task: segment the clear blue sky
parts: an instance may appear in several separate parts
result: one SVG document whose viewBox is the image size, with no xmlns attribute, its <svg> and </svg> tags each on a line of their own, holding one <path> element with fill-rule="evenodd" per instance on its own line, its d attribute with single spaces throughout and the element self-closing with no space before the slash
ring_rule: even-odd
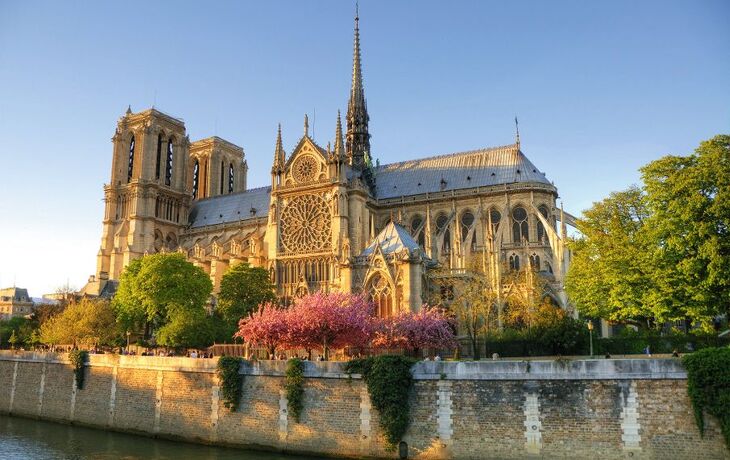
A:
<svg viewBox="0 0 730 460">
<path fill-rule="evenodd" d="M 68 281 L 79 288 L 94 271 L 103 215 L 102 184 L 108 181 L 111 157 L 110 136 L 129 103 L 135 112 L 152 106 L 184 120 L 192 141 L 215 134 L 244 147 L 250 168 L 249 186 L 268 185 L 277 122 L 283 123 L 285 148 L 289 151 L 301 134 L 303 113 L 308 112 L 318 141 L 323 145 L 334 136 L 336 109 L 345 110 L 350 79 L 354 1 L 181 2 L 165 1 L 0 1 L 0 287 L 15 283 L 37 297 Z M 514 142 L 514 115 L 519 116 L 523 151 L 557 185 L 567 210 L 577 214 L 611 192 L 638 182 L 638 167 L 665 154 L 689 154 L 702 140 L 730 129 L 730 3 L 726 1 L 571 1 L 553 2 L 421 1 L 417 2 L 364 0 L 360 4 L 364 78 L 370 113 L 373 153 L 382 163 Z"/>
</svg>

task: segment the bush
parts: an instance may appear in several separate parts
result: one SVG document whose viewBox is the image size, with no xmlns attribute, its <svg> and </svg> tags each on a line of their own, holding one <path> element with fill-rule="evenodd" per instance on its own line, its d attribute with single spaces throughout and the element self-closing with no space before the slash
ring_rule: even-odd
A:
<svg viewBox="0 0 730 460">
<path fill-rule="evenodd" d="M 730 447 L 730 348 L 706 348 L 692 354 L 684 356 L 682 360 L 687 370 L 688 378 L 688 393 L 693 405 L 695 417 L 700 433 L 704 436 L 704 411 L 718 418 L 727 447 Z"/>
<path fill-rule="evenodd" d="M 410 370 L 416 361 L 407 357 L 391 355 L 384 355 L 370 358 L 350 361 L 346 365 L 346 373 L 361 373 L 368 388 L 371 402 L 380 415 L 379 420 L 380 427 L 386 439 L 387 447 L 391 450 L 395 448 L 402 438 L 410 422 L 409 394 L 411 390 L 413 382 Z"/>
<path fill-rule="evenodd" d="M 303 406 L 303 397 L 304 365 L 303 361 L 297 358 L 293 358 L 288 361 L 286 372 L 285 387 L 287 395 L 288 407 L 289 411 L 297 422 L 299 422 Z"/>
<path fill-rule="evenodd" d="M 217 374 L 220 381 L 221 393 L 224 406 L 232 412 L 236 411 L 239 405 L 242 394 L 242 389 L 243 377 L 240 373 L 240 367 L 242 362 L 242 358 L 229 356 L 223 356 L 219 358 L 217 365 Z"/>
<path fill-rule="evenodd" d="M 76 384 L 77 389 L 82 390 L 84 386 L 84 365 L 87 360 L 88 356 L 88 352 L 84 350 L 74 350 L 69 353 L 69 359 L 74 369 Z"/>
</svg>

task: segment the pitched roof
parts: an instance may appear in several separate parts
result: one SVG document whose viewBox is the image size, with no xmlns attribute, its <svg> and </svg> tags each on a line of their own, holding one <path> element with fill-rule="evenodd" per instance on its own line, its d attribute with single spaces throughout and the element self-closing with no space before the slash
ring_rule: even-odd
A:
<svg viewBox="0 0 730 460">
<path fill-rule="evenodd" d="M 516 144 L 418 159 L 378 166 L 375 170 L 377 198 L 380 199 L 468 188 L 515 183 L 524 183 L 533 182 L 552 185 L 543 172 L 539 171 L 536 167 L 519 149 Z"/>
<path fill-rule="evenodd" d="M 366 248 L 362 252 L 359 256 L 369 256 L 375 252 L 376 246 L 380 246 L 381 251 L 384 255 L 397 254 L 404 250 L 408 251 L 408 255 L 412 256 L 423 252 L 417 242 L 413 239 L 407 230 L 401 226 L 390 221 L 386 226 Z"/>
<path fill-rule="evenodd" d="M 190 212 L 189 219 L 190 227 L 195 228 L 256 218 L 268 215 L 271 188 L 267 186 L 236 193 L 218 196 L 198 201 L 194 204 Z M 252 207 L 256 211 L 254 216 L 250 215 Z"/>
</svg>

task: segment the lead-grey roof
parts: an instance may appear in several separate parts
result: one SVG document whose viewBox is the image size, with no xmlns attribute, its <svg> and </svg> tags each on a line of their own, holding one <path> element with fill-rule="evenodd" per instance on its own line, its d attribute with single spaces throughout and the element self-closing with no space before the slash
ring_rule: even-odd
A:
<svg viewBox="0 0 730 460">
<path fill-rule="evenodd" d="M 551 185 L 545 176 L 519 149 L 517 144 L 430 157 L 383 165 L 376 167 L 375 172 L 377 198 L 382 199 L 468 188 L 515 183 L 534 182 Z"/>
<path fill-rule="evenodd" d="M 361 256 L 370 256 L 375 250 L 376 246 L 379 246 L 384 255 L 399 253 L 403 250 L 407 250 L 409 255 L 411 256 L 421 252 L 420 246 L 411 236 L 407 230 L 401 226 L 390 221 L 386 226 L 368 246 L 362 251 Z"/>
<path fill-rule="evenodd" d="M 270 199 L 270 187 L 262 187 L 241 192 L 214 197 L 198 201 L 194 204 L 189 216 L 190 227 L 194 228 L 238 221 L 267 216 Z M 251 215 L 251 208 L 256 209 L 255 216 Z"/>
</svg>

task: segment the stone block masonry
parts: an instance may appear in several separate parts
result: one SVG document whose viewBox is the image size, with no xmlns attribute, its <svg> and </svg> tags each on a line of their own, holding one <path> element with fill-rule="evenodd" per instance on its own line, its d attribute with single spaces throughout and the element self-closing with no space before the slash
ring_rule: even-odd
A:
<svg viewBox="0 0 730 460">
<path fill-rule="evenodd" d="M 411 424 L 404 438 L 411 458 L 450 459 L 590 458 L 595 459 L 730 459 L 716 420 L 708 416 L 705 438 L 699 436 L 686 388 L 686 375 L 678 360 L 638 359 L 634 360 L 532 361 L 529 366 L 523 361 L 469 362 L 420 362 L 413 368 L 414 390 L 410 398 Z M 233 413 L 222 405 L 215 360 L 107 355 L 90 355 L 84 388 L 78 391 L 67 355 L 0 351 L 0 413 L 59 421 L 119 431 L 203 443 L 246 447 L 323 456 L 397 458 L 398 452 L 387 451 L 378 426 L 379 417 L 359 376 L 345 374 L 341 363 L 305 363 L 304 408 L 299 423 L 288 414 L 286 395 L 283 389 L 286 362 L 261 362 L 243 365 L 243 393 L 239 409 Z"/>
</svg>

